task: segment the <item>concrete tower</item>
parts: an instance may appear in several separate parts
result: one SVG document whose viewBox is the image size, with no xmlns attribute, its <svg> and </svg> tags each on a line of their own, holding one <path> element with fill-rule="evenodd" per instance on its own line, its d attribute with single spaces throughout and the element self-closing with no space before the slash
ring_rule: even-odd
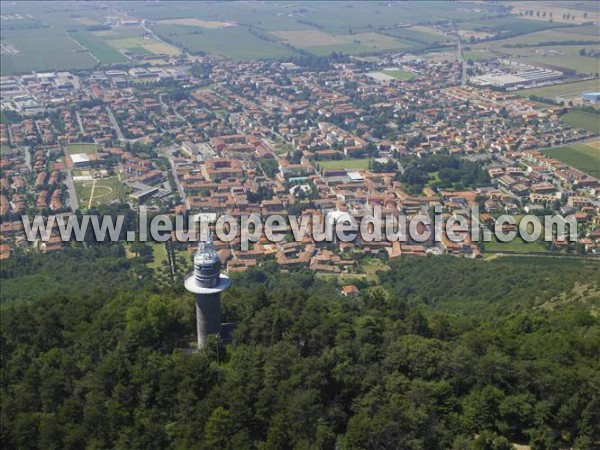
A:
<svg viewBox="0 0 600 450">
<path fill-rule="evenodd" d="M 185 288 L 196 295 L 196 312 L 197 328 L 198 350 L 206 345 L 208 335 L 221 333 L 221 325 L 220 293 L 229 287 L 230 281 L 228 276 L 220 272 L 221 266 L 220 260 L 215 250 L 210 236 L 204 241 L 199 243 L 194 259 L 194 271 L 185 280 Z"/>
</svg>

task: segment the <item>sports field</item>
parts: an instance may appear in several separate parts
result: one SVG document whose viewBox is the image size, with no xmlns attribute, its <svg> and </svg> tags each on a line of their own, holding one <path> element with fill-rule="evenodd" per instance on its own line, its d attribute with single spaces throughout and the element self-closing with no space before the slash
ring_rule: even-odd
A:
<svg viewBox="0 0 600 450">
<path fill-rule="evenodd" d="M 559 160 L 594 177 L 600 178 L 600 140 L 582 143 L 545 150 L 544 153 L 549 156 Z"/>
<path fill-rule="evenodd" d="M 402 80 L 410 80 L 414 78 L 415 76 L 416 75 L 411 72 L 401 70 L 397 69 L 399 70 L 384 70 L 383 73 L 397 79 Z"/>
<path fill-rule="evenodd" d="M 363 159 L 347 159 L 328 161 L 321 161 L 318 163 L 321 168 L 334 170 L 337 169 L 367 169 L 369 164 L 369 158 Z"/>
<path fill-rule="evenodd" d="M 68 144 L 64 145 L 65 150 L 70 154 L 74 154 L 83 153 L 90 154 L 95 153 L 102 147 L 98 144 L 78 143 L 74 144 Z"/>
<path fill-rule="evenodd" d="M 104 179 L 95 179 L 91 181 L 87 181 L 75 182 L 78 200 L 82 208 L 89 208 L 100 205 L 109 203 L 116 200 L 117 201 L 125 202 L 127 199 L 127 189 L 115 175 Z"/>
</svg>

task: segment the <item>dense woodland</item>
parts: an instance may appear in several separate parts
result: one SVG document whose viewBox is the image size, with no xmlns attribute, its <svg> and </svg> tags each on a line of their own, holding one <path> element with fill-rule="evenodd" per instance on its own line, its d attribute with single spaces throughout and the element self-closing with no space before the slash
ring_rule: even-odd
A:
<svg viewBox="0 0 600 450">
<path fill-rule="evenodd" d="M 119 246 L 74 248 L 58 255 L 26 255 L 2 264 L 2 398 L 2 444 L 3 448 L 242 449 L 511 449 L 511 442 L 528 443 L 535 449 L 589 449 L 600 446 L 600 269 L 597 263 L 579 258 L 506 257 L 487 262 L 442 257 L 395 260 L 376 286 L 357 283 L 363 294 L 356 298 L 340 297 L 333 282 L 317 279 L 311 271 L 282 274 L 270 266 L 233 277 L 233 286 L 223 297 L 224 321 L 238 322 L 231 344 L 215 341 L 201 353 L 186 352 L 187 343 L 195 338 L 193 297 L 178 286 L 160 291 L 135 258 L 126 261 Z"/>
</svg>

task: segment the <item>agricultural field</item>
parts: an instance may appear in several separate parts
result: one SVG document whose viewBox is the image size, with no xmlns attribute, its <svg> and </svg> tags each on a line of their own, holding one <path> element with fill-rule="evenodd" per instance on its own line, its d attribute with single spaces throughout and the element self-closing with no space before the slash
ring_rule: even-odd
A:
<svg viewBox="0 0 600 450">
<path fill-rule="evenodd" d="M 561 117 L 561 120 L 571 126 L 584 129 L 596 133 L 600 133 L 600 115 L 584 111 L 578 110 L 571 110 L 566 114 Z"/>
<path fill-rule="evenodd" d="M 403 41 L 384 35 L 376 33 L 360 33 L 349 35 L 335 35 L 318 30 L 299 30 L 297 31 L 285 31 L 271 32 L 271 34 L 276 36 L 292 46 L 306 50 L 317 55 L 328 55 L 335 51 L 339 53 L 360 53 L 379 52 L 394 49 L 400 50 L 407 49 L 414 47 L 413 43 Z"/>
<path fill-rule="evenodd" d="M 204 53 L 217 54 L 228 58 L 242 60 L 263 59 L 296 56 L 295 52 L 281 45 L 276 42 L 266 41 L 253 34 L 246 27 L 240 27 L 217 29 L 204 29 L 197 27 L 180 27 L 180 32 L 174 30 L 174 25 L 160 25 L 154 28 L 157 34 L 166 41 L 193 53 Z"/>
<path fill-rule="evenodd" d="M 511 12 L 525 20 L 536 21 L 547 21 L 550 16 L 555 22 L 576 23 L 582 23 L 600 20 L 600 13 L 595 2 L 567 2 L 545 1 L 531 1 L 525 2 L 513 1 L 507 3 L 513 7 Z M 526 14 L 527 10 L 534 13 L 530 15 Z"/>
<path fill-rule="evenodd" d="M 364 159 L 347 159 L 327 161 L 319 161 L 318 165 L 319 164 L 322 169 L 336 170 L 339 169 L 368 169 L 370 159 L 366 158 Z"/>
<path fill-rule="evenodd" d="M 127 188 L 121 182 L 117 176 L 114 176 L 102 179 L 95 179 L 91 181 L 87 181 L 75 182 L 76 191 L 81 208 L 89 208 L 109 203 L 113 201 L 119 201 L 123 202 L 127 201 Z"/>
<path fill-rule="evenodd" d="M 92 154 L 97 152 L 102 147 L 97 144 L 75 143 L 77 144 L 68 144 L 64 145 L 65 150 L 70 154 L 77 154 L 81 153 Z"/>
<path fill-rule="evenodd" d="M 67 33 L 56 29 L 44 28 L 37 30 L 35 34 L 30 30 L 8 30 L 2 29 L 0 33 L 0 41 L 2 45 L 1 58 L 2 56 L 1 74 L 6 75 L 33 71 L 66 70 L 77 70 L 93 68 L 97 63 L 87 50 L 71 39 Z M 39 39 L 38 33 L 43 33 L 43 39 Z"/>
<path fill-rule="evenodd" d="M 549 156 L 563 162 L 588 174 L 596 178 L 600 178 L 600 140 L 589 142 L 581 143 L 545 150 L 544 153 Z"/>
<path fill-rule="evenodd" d="M 596 79 L 588 80 L 541 87 L 540 88 L 524 89 L 517 92 L 518 95 L 526 97 L 533 95 L 552 99 L 561 98 L 566 100 L 579 99 L 582 93 L 592 91 L 600 91 L 600 80 Z"/>
</svg>

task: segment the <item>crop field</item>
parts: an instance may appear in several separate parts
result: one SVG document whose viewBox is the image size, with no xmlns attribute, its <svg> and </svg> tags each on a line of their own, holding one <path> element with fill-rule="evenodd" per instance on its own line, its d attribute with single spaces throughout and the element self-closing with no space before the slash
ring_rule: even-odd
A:
<svg viewBox="0 0 600 450">
<path fill-rule="evenodd" d="M 76 154 L 81 153 L 92 154 L 96 152 L 102 147 L 96 144 L 80 143 L 73 144 L 68 144 L 64 145 L 65 150 L 70 154 Z"/>
<path fill-rule="evenodd" d="M 127 189 L 116 176 L 103 179 L 95 179 L 91 181 L 75 182 L 78 200 L 81 206 L 85 208 L 89 208 L 109 203 L 116 200 L 124 202 L 127 200 Z"/>
<path fill-rule="evenodd" d="M 596 2 L 565 2 L 545 1 L 521 2 L 515 1 L 510 3 L 513 8 L 512 12 L 515 14 L 520 14 L 526 11 L 533 11 L 534 15 L 525 15 L 521 16 L 524 20 L 537 21 L 547 21 L 550 16 L 555 22 L 581 23 L 600 20 L 600 12 L 599 14 Z M 567 19 L 562 17 L 567 14 L 571 16 Z"/>
<path fill-rule="evenodd" d="M 576 110 L 572 110 L 566 114 L 561 117 L 561 120 L 571 126 L 578 128 L 582 128 L 595 133 L 600 133 L 600 115 L 584 111 Z"/>
<path fill-rule="evenodd" d="M 553 158 L 557 159 L 594 177 L 600 178 L 600 139 L 596 141 L 574 144 L 567 146 L 550 149 L 544 151 L 545 154 Z"/>
<path fill-rule="evenodd" d="M 519 48 L 501 48 L 495 47 L 494 49 L 521 62 L 532 64 L 545 64 L 567 69 L 575 69 L 578 73 L 591 74 L 598 73 L 598 59 L 579 55 L 582 45 L 551 45 L 550 46 Z"/>
<path fill-rule="evenodd" d="M 37 29 L 35 34 L 30 30 L 1 30 L 0 39 L 3 47 L 11 46 L 16 51 L 11 53 L 2 51 L 1 74 L 5 75 L 26 72 L 34 70 L 41 71 L 55 70 L 84 69 L 94 67 L 96 62 L 89 52 L 72 40 L 65 32 L 49 28 Z M 39 33 L 43 33 L 43 39 L 39 39 Z"/>
<path fill-rule="evenodd" d="M 261 39 L 253 34 L 245 27 L 240 27 L 220 29 L 202 29 L 195 26 L 193 32 L 188 31 L 190 27 L 183 28 L 182 34 L 173 34 L 173 25 L 168 25 L 166 29 L 159 25 L 154 29 L 160 37 L 193 53 L 200 52 L 218 54 L 228 58 L 244 60 L 274 58 L 291 56 L 297 54 L 291 50 L 275 42 L 269 42 Z"/>
<path fill-rule="evenodd" d="M 409 26 L 411 27 L 393 28 L 387 28 L 379 31 L 384 34 L 401 39 L 423 44 L 430 45 L 440 43 L 453 42 L 455 41 L 451 38 L 442 34 L 433 28 L 424 26 Z"/>
<path fill-rule="evenodd" d="M 340 169 L 367 169 L 369 164 L 369 158 L 363 159 L 347 159 L 327 161 L 320 161 L 319 164 L 323 169 L 335 170 Z"/>
<path fill-rule="evenodd" d="M 490 19 L 482 21 L 470 21 L 458 24 L 458 28 L 461 30 L 480 31 L 489 32 L 496 34 L 508 33 L 515 34 L 522 34 L 531 33 L 546 29 L 567 26 L 564 24 L 557 24 L 548 20 L 536 22 L 510 16 Z"/>
<path fill-rule="evenodd" d="M 99 39 L 91 33 L 87 32 L 75 32 L 71 34 L 72 38 L 88 49 L 98 60 L 105 64 L 126 62 L 127 58 L 105 42 L 103 40 Z"/>
<path fill-rule="evenodd" d="M 394 49 L 407 49 L 416 45 L 414 43 L 404 42 L 385 35 L 374 33 L 360 33 L 349 35 L 335 35 L 318 30 L 300 30 L 296 31 L 286 31 L 272 32 L 271 34 L 275 35 L 295 47 L 305 49 L 312 53 L 319 55 L 324 55 L 329 54 L 335 51 L 345 53 L 362 53 L 375 52 Z"/>
<path fill-rule="evenodd" d="M 517 94 L 526 97 L 532 95 L 549 98 L 553 99 L 557 97 L 569 100 L 580 97 L 583 92 L 596 91 L 600 91 L 600 80 L 596 79 L 588 80 L 577 82 L 573 82 L 537 88 L 519 90 Z"/>
<path fill-rule="evenodd" d="M 234 22 L 225 22 L 215 21 L 203 20 L 196 18 L 182 18 L 178 19 L 168 19 L 159 21 L 160 24 L 168 24 L 179 25 L 194 26 L 204 28 L 225 28 L 234 26 L 238 25 Z"/>
<path fill-rule="evenodd" d="M 584 26 L 566 26 L 562 28 L 554 28 L 502 40 L 498 42 L 501 46 L 522 45 L 537 45 L 541 43 L 552 42 L 562 42 L 566 43 L 576 41 L 593 41 L 600 42 L 600 36 L 596 33 L 595 35 L 589 32 L 596 27 Z"/>
</svg>

